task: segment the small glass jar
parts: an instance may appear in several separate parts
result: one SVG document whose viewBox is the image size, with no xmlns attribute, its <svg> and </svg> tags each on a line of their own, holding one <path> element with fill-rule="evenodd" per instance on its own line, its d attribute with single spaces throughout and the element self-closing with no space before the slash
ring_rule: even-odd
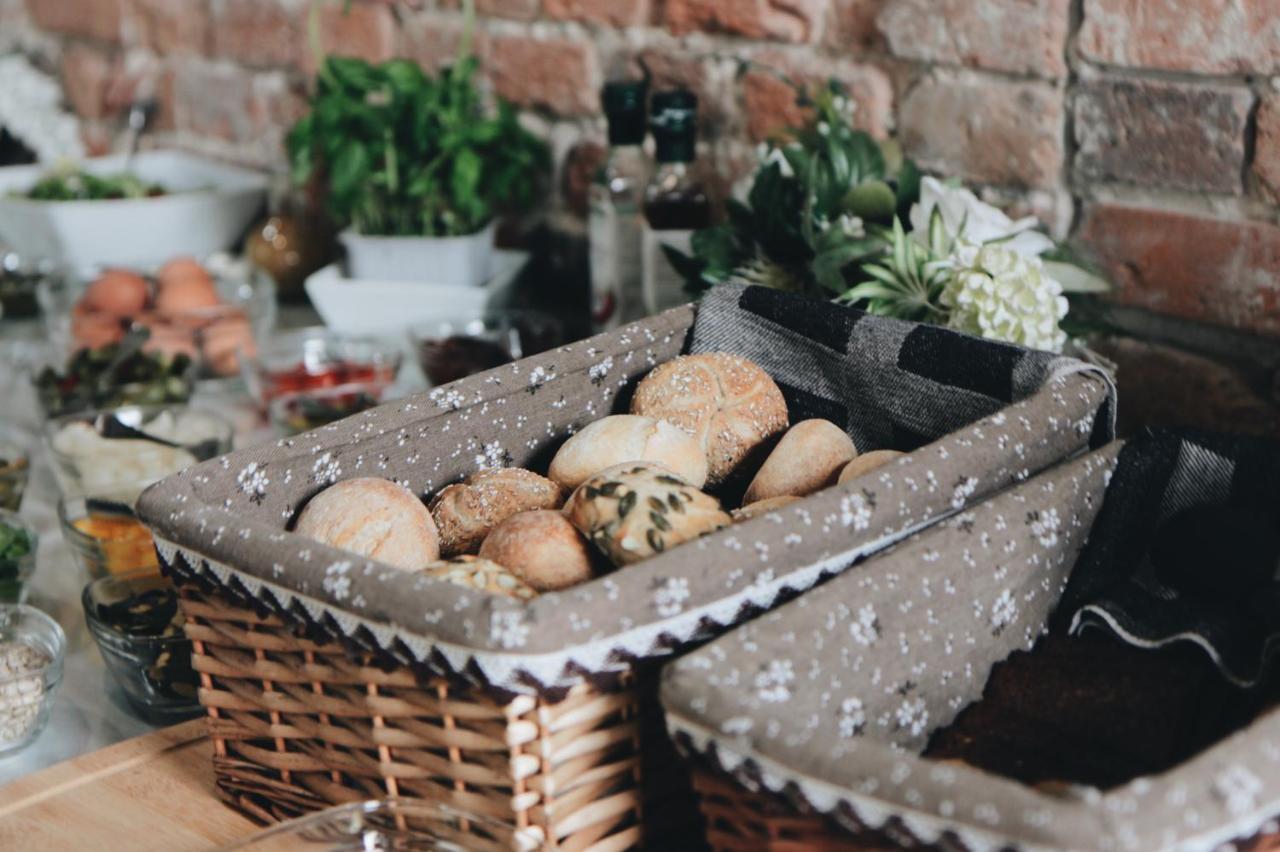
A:
<svg viewBox="0 0 1280 852">
<path fill-rule="evenodd" d="M 192 647 L 184 632 L 175 589 L 168 579 L 144 571 L 100 578 L 88 584 L 81 595 L 87 625 L 97 644 L 107 667 L 133 707 L 144 720 L 159 723 L 170 723 L 199 713 L 199 681 L 191 661 Z"/>
<path fill-rule="evenodd" d="M 30 580 L 35 571 L 39 537 L 34 527 L 12 511 L 0 510 L 0 603 L 7 604 L 25 603 Z"/>
<path fill-rule="evenodd" d="M 36 608 L 22 604 L 2 604 L 0 608 L 0 756 L 20 750 L 35 740 L 47 725 L 57 688 L 61 681 L 67 638 L 58 623 Z M 12 671 L 11 663 L 15 656 L 35 657 L 37 665 Z"/>
</svg>

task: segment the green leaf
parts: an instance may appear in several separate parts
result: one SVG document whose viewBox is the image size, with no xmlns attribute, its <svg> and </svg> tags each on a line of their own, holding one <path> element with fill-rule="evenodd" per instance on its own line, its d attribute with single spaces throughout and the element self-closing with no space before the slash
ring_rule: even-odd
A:
<svg viewBox="0 0 1280 852">
<path fill-rule="evenodd" d="M 1071 293 L 1102 293 L 1110 291 L 1111 287 L 1109 282 L 1081 267 L 1060 261 L 1042 260 L 1043 273 L 1056 280 L 1062 285 L 1064 292 Z"/>
<path fill-rule="evenodd" d="M 896 199 L 893 189 L 885 182 L 878 180 L 872 180 L 851 188 L 842 200 L 843 209 L 865 220 L 886 222 L 893 216 L 896 206 Z"/>
<path fill-rule="evenodd" d="M 341 197 L 356 193 L 368 175 L 370 163 L 370 157 L 366 148 L 359 144 L 351 143 L 342 147 L 333 161 L 329 174 L 330 188 L 335 196 Z"/>
<path fill-rule="evenodd" d="M 909 213 L 912 206 L 919 201 L 920 195 L 921 173 L 913 160 L 906 159 L 897 171 L 896 192 L 897 203 L 896 208 L 897 216 L 905 221 L 909 221 Z"/>
</svg>

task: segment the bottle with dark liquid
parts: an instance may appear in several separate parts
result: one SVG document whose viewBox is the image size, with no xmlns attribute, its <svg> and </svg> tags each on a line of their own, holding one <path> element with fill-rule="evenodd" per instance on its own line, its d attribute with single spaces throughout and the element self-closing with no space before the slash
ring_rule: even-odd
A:
<svg viewBox="0 0 1280 852">
<path fill-rule="evenodd" d="M 710 225 L 711 207 L 706 190 L 693 173 L 692 167 L 696 154 L 697 98 L 691 91 L 680 89 L 653 94 L 650 124 L 654 138 L 656 169 L 645 191 L 644 210 L 645 219 L 643 249 L 643 288 L 645 309 L 651 314 L 688 302 L 682 277 L 670 263 L 664 245 L 689 255 L 692 233 Z"/>
<path fill-rule="evenodd" d="M 607 159 L 590 188 L 589 236 L 592 295 L 592 320 L 595 332 L 605 331 L 644 316 L 641 279 L 642 221 L 642 199 L 651 167 L 643 148 L 646 131 L 645 113 L 646 81 L 619 81 L 606 84 L 602 93 L 602 104 L 608 121 L 609 151 Z"/>
</svg>

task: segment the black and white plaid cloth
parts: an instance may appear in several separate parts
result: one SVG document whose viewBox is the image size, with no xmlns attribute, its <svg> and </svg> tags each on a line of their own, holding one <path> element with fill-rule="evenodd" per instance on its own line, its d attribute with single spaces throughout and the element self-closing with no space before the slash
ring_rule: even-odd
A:
<svg viewBox="0 0 1280 852">
<path fill-rule="evenodd" d="M 1060 605 L 1057 618 L 1075 631 L 1094 625 L 1109 629 L 1131 644 L 1154 647 L 1177 641 L 1192 641 L 1209 653 L 1227 678 L 1244 687 L 1256 684 L 1264 675 L 1269 654 L 1280 644 L 1280 442 L 1257 438 L 1205 434 L 1186 431 L 1154 431 L 1130 440 L 1122 450 L 1102 507 Z"/>
<path fill-rule="evenodd" d="M 777 381 L 787 401 L 792 422 L 808 418 L 825 418 L 845 428 L 860 449 L 889 448 L 908 452 L 1033 394 L 1054 374 L 1098 369 L 1072 358 L 979 338 L 946 328 L 871 315 L 849 307 L 757 286 L 723 285 L 709 290 L 700 304 L 690 352 L 729 350 L 757 362 Z M 1096 417 L 1089 445 L 1099 447 L 1114 438 L 1114 388 Z"/>
</svg>

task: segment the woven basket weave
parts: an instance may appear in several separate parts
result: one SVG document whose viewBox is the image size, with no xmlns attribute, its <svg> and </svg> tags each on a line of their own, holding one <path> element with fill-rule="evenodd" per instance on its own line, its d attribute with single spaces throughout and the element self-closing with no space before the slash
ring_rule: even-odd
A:
<svg viewBox="0 0 1280 852">
<path fill-rule="evenodd" d="M 630 676 L 608 691 L 584 683 L 555 703 L 525 695 L 503 700 L 432 677 L 418 678 L 406 667 L 386 669 L 355 658 L 339 644 L 312 641 L 276 616 L 262 616 L 203 589 L 197 597 L 188 584 L 180 597 L 215 751 L 218 790 L 234 807 L 264 822 L 285 819 L 329 805 L 391 795 L 425 798 L 511 827 L 506 832 L 460 820 L 454 828 L 468 849 L 544 848 L 606 852 L 639 845 L 641 812 L 639 692 Z"/>
</svg>

